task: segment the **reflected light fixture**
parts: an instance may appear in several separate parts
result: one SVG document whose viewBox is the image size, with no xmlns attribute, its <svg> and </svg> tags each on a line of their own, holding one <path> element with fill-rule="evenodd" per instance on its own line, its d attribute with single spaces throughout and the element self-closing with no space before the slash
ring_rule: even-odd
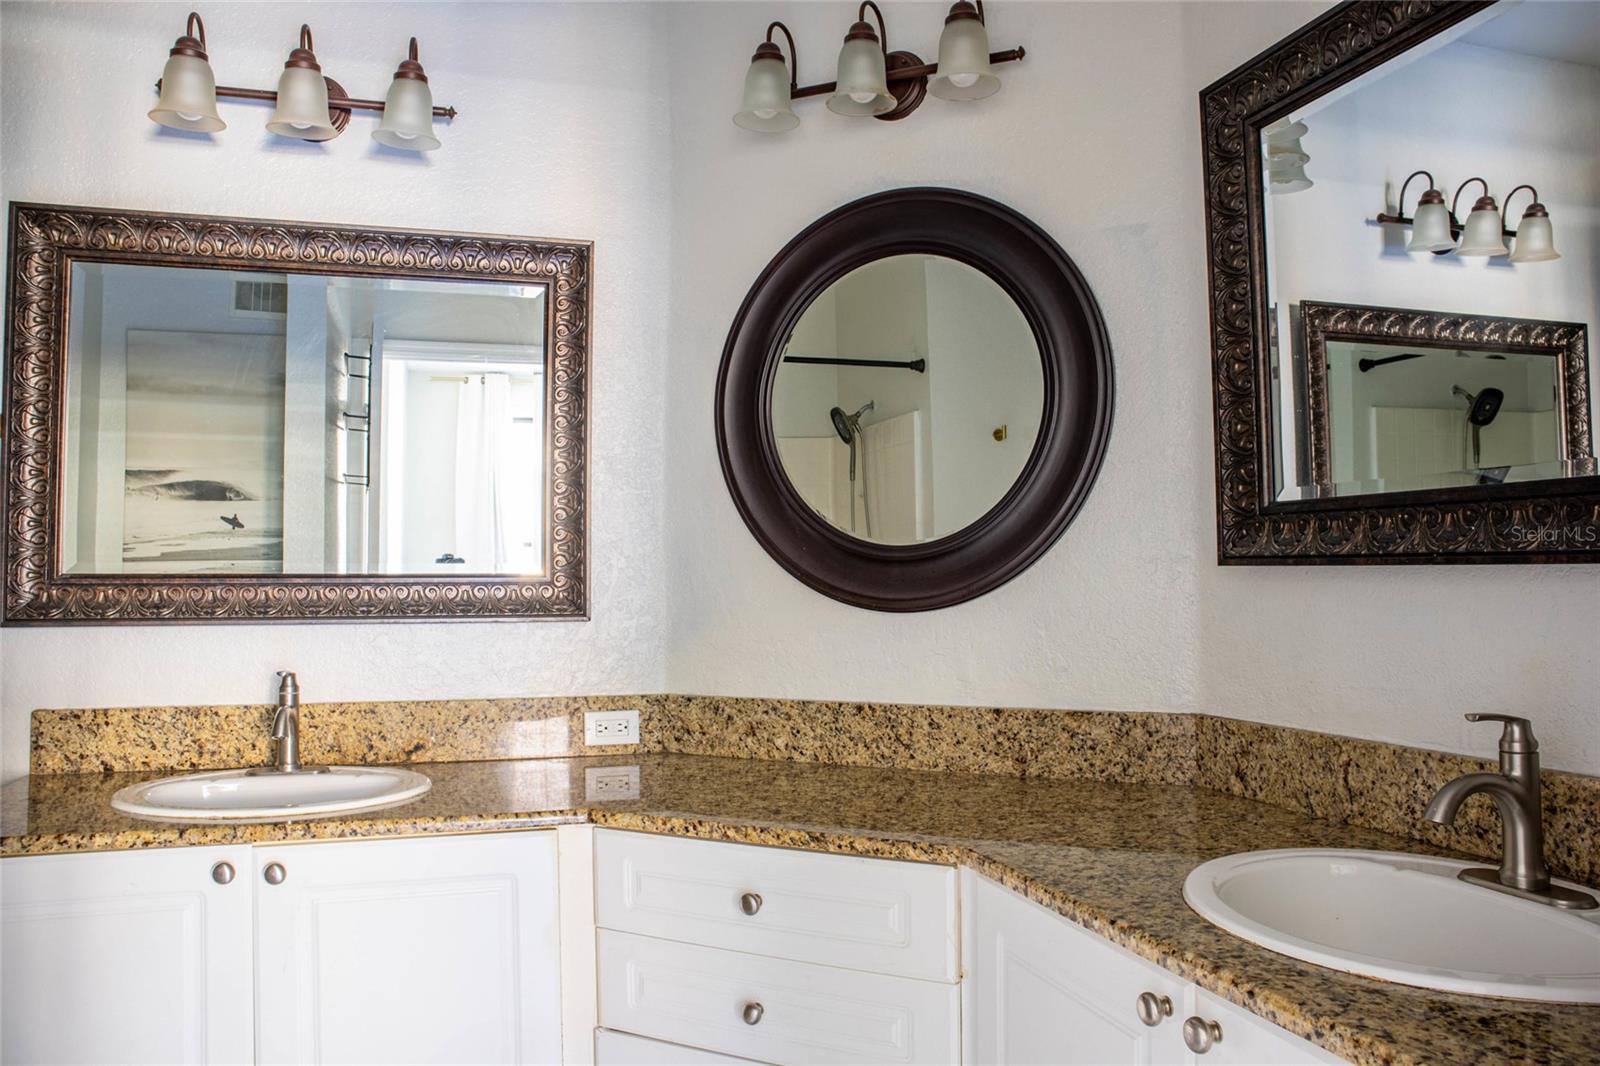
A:
<svg viewBox="0 0 1600 1066">
<path fill-rule="evenodd" d="M 799 125 L 792 101 L 815 96 L 827 96 L 829 110 L 842 115 L 893 121 L 906 117 L 930 94 L 951 100 L 976 100 L 993 94 L 1001 86 L 991 67 L 1025 58 L 1023 47 L 990 53 L 983 0 L 956 0 L 946 17 L 937 64 L 926 63 L 912 51 L 889 51 L 883 13 L 873 0 L 863 0 L 838 55 L 836 81 L 803 86 L 798 83 L 798 61 L 793 36 L 783 22 L 771 22 L 747 69 L 740 109 L 734 116 L 736 126 L 760 132 L 785 132 Z M 789 43 L 788 67 L 773 34 L 780 29 Z M 877 26 L 868 20 L 869 9 Z"/>
<path fill-rule="evenodd" d="M 428 151 L 437 149 L 441 143 L 432 131 L 433 107 L 431 92 L 425 72 L 418 59 L 418 43 L 416 37 L 410 37 L 408 57 L 399 64 L 386 97 L 381 124 L 373 133 L 373 139 L 384 146 L 403 150 Z"/>
<path fill-rule="evenodd" d="M 1462 192 L 1469 185 L 1476 182 L 1483 186 L 1483 195 L 1476 200 L 1463 229 L 1460 243 L 1456 249 L 1456 255 L 1464 257 L 1485 257 L 1504 256 L 1508 252 L 1503 237 L 1503 221 L 1494 199 L 1490 193 L 1485 179 L 1475 177 L 1469 179 L 1458 188 L 1452 203 L 1452 217 L 1456 216 L 1455 208 Z"/>
<path fill-rule="evenodd" d="M 338 134 L 329 110 L 329 87 L 314 54 L 314 43 L 309 25 L 301 24 L 299 46 L 292 50 L 286 62 L 278 84 L 276 106 L 266 125 L 268 131 L 281 136 L 311 141 L 329 140 Z"/>
<path fill-rule="evenodd" d="M 197 12 L 190 12 L 185 33 L 176 40 L 163 70 L 160 95 L 155 108 L 147 116 L 158 124 L 169 128 L 199 132 L 217 132 L 227 127 L 216 111 L 216 84 L 206 51 L 204 24 Z"/>
<path fill-rule="evenodd" d="M 1524 184 L 1517 187 L 1506 197 L 1506 208 L 1517 192 L 1527 188 L 1534 200 L 1524 212 L 1515 233 L 1514 244 L 1509 260 L 1514 263 L 1557 260 L 1561 256 L 1553 247 L 1553 232 L 1547 209 L 1539 200 L 1538 192 L 1533 186 Z"/>
<path fill-rule="evenodd" d="M 735 124 L 746 129 L 762 132 L 782 132 L 798 127 L 799 119 L 792 110 L 792 94 L 797 88 L 798 63 L 792 34 L 782 22 L 774 21 L 768 26 L 765 39 L 756 49 L 746 76 L 741 108 L 734 118 Z M 786 67 L 782 52 L 773 40 L 774 30 L 781 30 L 789 44 L 790 65 Z"/>
<path fill-rule="evenodd" d="M 982 0 L 977 0 L 976 6 L 968 0 L 957 0 L 948 13 L 940 39 L 937 70 L 929 83 L 929 93 L 944 100 L 976 100 L 992 95 L 1000 89 L 1000 81 L 991 72 L 988 37 L 984 17 Z"/>
<path fill-rule="evenodd" d="M 1289 120 L 1286 116 L 1267 126 L 1263 132 L 1263 140 L 1266 150 L 1266 171 L 1271 193 L 1280 195 L 1309 189 L 1314 185 L 1303 170 L 1310 158 L 1301 145 L 1301 138 L 1309 131 L 1304 122 Z"/>
<path fill-rule="evenodd" d="M 1429 251 L 1440 255 L 1452 252 L 1465 257 L 1495 257 L 1508 255 L 1507 238 L 1515 238 L 1515 251 L 1509 251 L 1509 262 L 1516 263 L 1547 261 L 1561 258 L 1553 245 L 1553 233 L 1547 208 L 1540 201 L 1536 188 L 1526 184 L 1514 187 L 1506 202 L 1525 188 L 1533 196 L 1514 234 L 1506 228 L 1505 210 L 1498 209 L 1485 179 L 1478 177 L 1469 178 L 1458 187 L 1448 210 L 1430 172 L 1419 170 L 1407 177 L 1401 188 L 1396 214 L 1381 213 L 1376 216 L 1377 223 L 1410 226 L 1414 229 L 1407 246 L 1407 251 Z M 1483 195 L 1476 200 L 1464 226 L 1459 222 L 1456 211 L 1462 192 L 1473 183 L 1483 186 Z M 1428 179 L 1428 188 L 1418 199 L 1414 218 L 1404 215 L 1404 198 L 1410 182 L 1419 176 Z"/>
<path fill-rule="evenodd" d="M 346 128 L 354 111 L 383 112 L 383 121 L 374 136 L 382 145 L 417 151 L 436 150 L 440 143 L 432 130 L 433 118 L 454 119 L 455 108 L 433 106 L 428 80 L 418 60 L 416 38 L 411 38 L 409 58 L 401 62 L 385 100 L 351 99 L 337 82 L 324 76 L 314 53 L 310 26 L 301 25 L 299 44 L 290 54 L 276 91 L 216 85 L 207 55 L 205 28 L 198 13 L 191 11 L 185 33 L 173 46 L 161 80 L 157 82 L 158 102 L 148 115 L 157 124 L 183 130 L 214 132 L 226 128 L 216 111 L 217 98 L 266 102 L 275 105 L 266 127 L 276 135 L 310 141 L 323 141 L 337 136 Z"/>
<path fill-rule="evenodd" d="M 829 109 L 838 114 L 855 117 L 868 117 L 886 113 L 896 107 L 896 99 L 887 88 L 887 45 L 883 17 L 874 0 L 862 0 L 858 13 L 858 19 L 847 32 L 837 63 L 836 87 L 827 104 Z M 865 20 L 869 7 L 878 21 L 878 32 Z"/>
</svg>

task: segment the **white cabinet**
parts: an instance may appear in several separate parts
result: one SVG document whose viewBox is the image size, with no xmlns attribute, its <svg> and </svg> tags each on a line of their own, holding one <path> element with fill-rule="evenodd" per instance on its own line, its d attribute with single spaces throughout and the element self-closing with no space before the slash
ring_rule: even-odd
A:
<svg viewBox="0 0 1600 1066">
<path fill-rule="evenodd" d="M 759 1066 L 751 1060 L 736 1058 L 692 1047 L 644 1038 L 600 1028 L 594 1033 L 594 1066 L 747 1066 Z"/>
<path fill-rule="evenodd" d="M 962 871 L 964 953 L 967 971 L 963 997 L 965 1061 L 986 1064 L 1184 1064 L 1188 1066 L 1292 1066 L 1341 1062 L 1338 1058 L 1268 1022 L 1214 996 L 969 870 Z M 1197 1054 L 1186 1045 L 1183 1029 L 1191 1017 L 1211 1040 L 1207 1050 Z M 1148 995 L 1143 1015 L 1156 1024 L 1145 1025 L 1139 999 Z"/>
<path fill-rule="evenodd" d="M 1 863 L 0 984 L 3 988 L 3 1060 L 8 1063 L 246 1063 L 252 1059 L 251 848 L 234 846 L 8 858 Z"/>
<path fill-rule="evenodd" d="M 547 1063 L 561 1060 L 556 844 L 552 833 L 513 834 L 262 847 L 255 854 L 258 1059 L 259 1063 Z"/>
<path fill-rule="evenodd" d="M 8 858 L 0 864 L 3 923 L 3 1058 L 6 1063 L 558 1063 L 562 1059 L 556 841 L 552 831 L 465 836 Z"/>
<path fill-rule="evenodd" d="M 599 927 L 794 960 L 946 982 L 958 980 L 958 916 L 956 871 L 951 867 L 598 829 L 595 836 L 596 920 Z"/>
<path fill-rule="evenodd" d="M 963 869 L 964 949 L 967 972 L 964 993 L 966 1062 L 1012 1066 L 1024 1064 L 1138 1064 L 1142 1066 L 1183 1063 L 1187 1054 L 1181 1035 L 1185 982 L 1008 890 Z M 1139 1020 L 1139 997 L 1157 1005 L 1153 1027 Z"/>
</svg>

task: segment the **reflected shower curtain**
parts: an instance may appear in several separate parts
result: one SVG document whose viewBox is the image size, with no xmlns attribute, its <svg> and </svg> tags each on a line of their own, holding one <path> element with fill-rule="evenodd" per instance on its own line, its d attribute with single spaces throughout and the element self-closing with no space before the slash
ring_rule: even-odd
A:
<svg viewBox="0 0 1600 1066">
<path fill-rule="evenodd" d="M 916 410 L 862 428 L 860 462 L 861 479 L 858 483 L 867 520 L 865 528 L 866 539 L 887 543 L 914 543 L 925 539 L 921 462 L 922 415 Z"/>
<path fill-rule="evenodd" d="M 457 422 L 455 508 L 455 553 L 464 559 L 467 573 L 500 573 L 507 569 L 506 514 L 510 500 L 509 472 L 505 468 L 510 427 L 510 376 L 491 373 L 469 375 L 461 386 Z"/>
</svg>

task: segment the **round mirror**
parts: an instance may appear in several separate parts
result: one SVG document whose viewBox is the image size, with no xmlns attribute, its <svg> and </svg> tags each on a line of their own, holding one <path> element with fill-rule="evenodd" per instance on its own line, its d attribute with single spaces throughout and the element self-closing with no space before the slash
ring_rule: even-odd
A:
<svg viewBox="0 0 1600 1066">
<path fill-rule="evenodd" d="M 938 254 L 889 255 L 854 269 L 825 288 L 803 312 L 782 354 L 772 389 L 770 419 L 779 460 L 790 485 L 813 511 L 839 530 L 875 543 L 905 545 L 937 539 L 968 527 L 992 509 L 1020 477 L 1037 437 L 1044 403 L 1044 369 L 1033 332 L 1018 306 L 993 279 L 963 262 Z"/>
<path fill-rule="evenodd" d="M 777 254 L 753 285 L 731 326 L 717 382 L 717 439 L 722 469 L 735 505 L 762 548 L 795 577 L 831 598 L 874 610 L 918 611 L 958 604 L 998 587 L 1030 566 L 1060 537 L 1086 500 L 1104 455 L 1112 413 L 1112 361 L 1103 321 L 1088 285 L 1062 249 L 1034 223 L 994 200 L 952 189 L 912 188 L 887 191 L 844 205 L 811 225 Z"/>
</svg>

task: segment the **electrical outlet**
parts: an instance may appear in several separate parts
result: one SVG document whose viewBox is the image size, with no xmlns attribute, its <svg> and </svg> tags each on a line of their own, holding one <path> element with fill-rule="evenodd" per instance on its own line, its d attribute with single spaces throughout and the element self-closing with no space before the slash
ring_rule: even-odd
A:
<svg viewBox="0 0 1600 1066">
<path fill-rule="evenodd" d="M 640 768 L 636 766 L 589 767 L 585 772 L 586 800 L 592 802 L 631 800 L 639 798 L 640 788 Z"/>
<path fill-rule="evenodd" d="M 639 744 L 639 711 L 635 709 L 592 711 L 585 713 L 585 744 L 590 746 Z"/>
</svg>

